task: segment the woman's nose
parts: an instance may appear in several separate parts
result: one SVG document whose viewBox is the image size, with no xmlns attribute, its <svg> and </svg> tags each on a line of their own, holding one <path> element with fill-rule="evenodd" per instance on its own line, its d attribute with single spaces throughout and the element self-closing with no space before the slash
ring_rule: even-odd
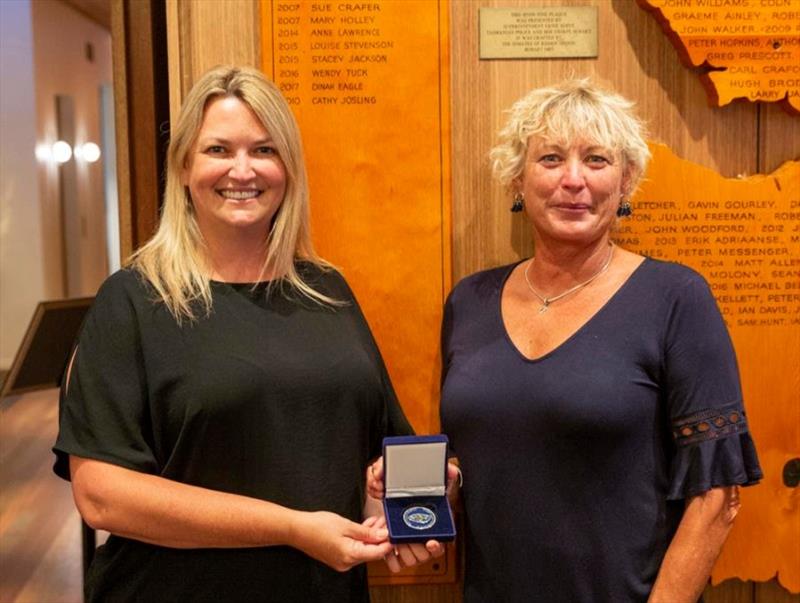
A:
<svg viewBox="0 0 800 603">
<path fill-rule="evenodd" d="M 244 153 L 235 156 L 229 173 L 231 177 L 240 180 L 247 180 L 252 179 L 255 175 L 249 156 Z"/>
<path fill-rule="evenodd" d="M 562 185 L 570 189 L 581 188 L 585 185 L 585 183 L 583 172 L 583 165 L 581 161 L 572 159 L 566 161 L 564 165 L 564 172 L 562 176 Z"/>
</svg>

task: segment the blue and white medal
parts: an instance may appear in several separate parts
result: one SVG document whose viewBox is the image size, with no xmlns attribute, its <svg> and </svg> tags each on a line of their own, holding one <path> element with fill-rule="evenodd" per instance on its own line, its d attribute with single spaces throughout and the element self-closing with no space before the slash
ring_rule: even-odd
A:
<svg viewBox="0 0 800 603">
<path fill-rule="evenodd" d="M 436 522 L 437 517 L 435 513 L 427 507 L 419 506 L 411 506 L 404 511 L 402 517 L 406 526 L 416 530 L 426 530 L 432 527 Z"/>
</svg>

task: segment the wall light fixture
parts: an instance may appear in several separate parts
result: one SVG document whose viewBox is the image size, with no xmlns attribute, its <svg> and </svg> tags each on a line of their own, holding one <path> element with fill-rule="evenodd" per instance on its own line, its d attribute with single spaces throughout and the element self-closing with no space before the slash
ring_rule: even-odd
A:
<svg viewBox="0 0 800 603">
<path fill-rule="evenodd" d="M 72 148 L 67 142 L 60 140 L 52 144 L 52 158 L 58 163 L 65 163 L 71 159 L 73 153 Z"/>
</svg>

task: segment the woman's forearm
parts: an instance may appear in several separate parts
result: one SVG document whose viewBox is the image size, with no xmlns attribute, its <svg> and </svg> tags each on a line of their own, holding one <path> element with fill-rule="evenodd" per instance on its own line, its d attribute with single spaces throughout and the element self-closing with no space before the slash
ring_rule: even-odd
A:
<svg viewBox="0 0 800 603">
<path fill-rule="evenodd" d="M 75 502 L 84 519 L 90 526 L 123 536 L 159 545 L 180 548 L 217 547 L 241 547 L 288 544 L 292 523 L 297 512 L 268 502 L 237 495 L 202 488 L 131 470 L 100 461 L 71 457 L 71 470 Z"/>
<path fill-rule="evenodd" d="M 80 513 L 89 525 L 125 537 L 172 548 L 233 548 L 287 545 L 296 548 L 338 570 L 342 571 L 364 561 L 382 558 L 391 548 L 385 529 L 355 523 L 333 513 L 323 511 L 307 512 L 293 510 L 264 500 L 198 487 L 135 471 L 100 461 L 72 456 L 70 462 L 74 497 Z"/>
<path fill-rule="evenodd" d="M 731 529 L 735 517 L 740 507 L 738 489 L 734 487 L 716 488 L 690 499 L 678 529 L 665 555 L 649 600 L 650 603 L 695 603 L 701 595 L 706 585 L 713 566 Z"/>
</svg>

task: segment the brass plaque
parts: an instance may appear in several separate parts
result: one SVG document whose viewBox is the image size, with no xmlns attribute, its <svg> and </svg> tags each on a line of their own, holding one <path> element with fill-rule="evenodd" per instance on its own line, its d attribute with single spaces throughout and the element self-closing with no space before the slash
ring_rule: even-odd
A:
<svg viewBox="0 0 800 603">
<path fill-rule="evenodd" d="M 480 59 L 575 58 L 598 57 L 598 10 L 595 6 L 577 7 L 553 7 L 543 8 L 480 8 L 479 18 L 480 38 Z"/>
</svg>

